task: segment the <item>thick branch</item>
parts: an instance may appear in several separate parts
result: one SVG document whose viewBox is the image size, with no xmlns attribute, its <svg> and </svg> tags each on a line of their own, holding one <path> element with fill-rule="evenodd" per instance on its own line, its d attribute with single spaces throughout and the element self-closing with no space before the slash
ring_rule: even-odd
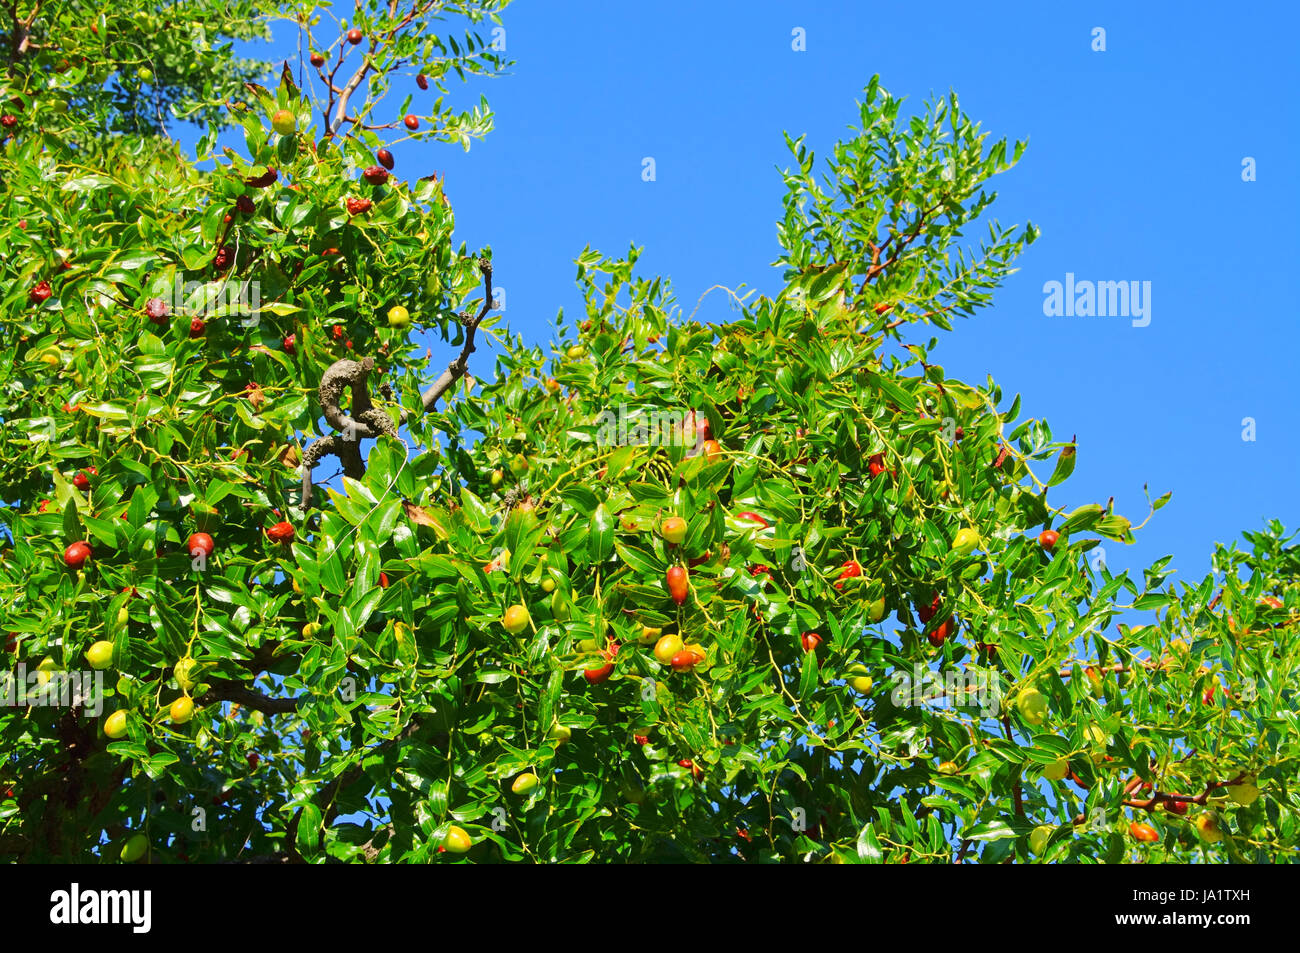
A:
<svg viewBox="0 0 1300 953">
<path fill-rule="evenodd" d="M 301 699 L 296 698 L 273 698 L 252 690 L 237 681 L 220 679 L 215 679 L 211 681 L 212 688 L 198 701 L 203 705 L 218 703 L 225 701 L 235 702 L 244 707 L 270 714 L 295 712 Z"/>
</svg>

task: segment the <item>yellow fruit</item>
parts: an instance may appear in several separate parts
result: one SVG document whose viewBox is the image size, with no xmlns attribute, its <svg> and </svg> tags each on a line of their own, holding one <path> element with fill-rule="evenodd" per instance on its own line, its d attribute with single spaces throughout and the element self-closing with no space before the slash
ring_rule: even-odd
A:
<svg viewBox="0 0 1300 953">
<path fill-rule="evenodd" d="M 1017 701 L 1017 707 L 1023 720 L 1028 724 L 1035 726 L 1041 725 L 1045 722 L 1048 712 L 1048 704 L 1045 696 L 1036 689 L 1030 688 L 1021 693 Z"/>
<path fill-rule="evenodd" d="M 128 624 L 130 616 L 127 607 L 123 606 L 117 611 L 116 620 L 118 626 L 124 626 Z"/>
<path fill-rule="evenodd" d="M 106 736 L 111 739 L 119 739 L 125 736 L 127 732 L 127 713 L 123 710 L 117 710 L 112 713 L 105 719 L 104 726 L 104 732 Z"/>
<path fill-rule="evenodd" d="M 554 579 L 548 576 L 544 578 L 541 583 L 541 587 L 544 592 L 550 593 L 554 591 L 556 587 L 556 584 Z"/>
<path fill-rule="evenodd" d="M 1051 825 L 1041 825 L 1034 828 L 1029 836 L 1028 845 L 1031 852 L 1035 854 L 1042 854 L 1046 848 L 1048 841 L 1055 830 L 1055 826 Z"/>
<path fill-rule="evenodd" d="M 492 487 L 497 487 L 501 485 L 504 479 L 504 472 L 500 469 L 495 469 L 490 476 L 490 483 Z"/>
<path fill-rule="evenodd" d="M 194 708 L 193 700 L 187 696 L 183 696 L 174 700 L 169 709 L 169 714 L 173 723 L 178 725 L 188 723 L 192 717 Z"/>
<path fill-rule="evenodd" d="M 38 686 L 44 686 L 50 681 L 54 673 L 62 670 L 60 665 L 52 658 L 47 657 L 39 663 L 37 667 L 38 677 Z"/>
<path fill-rule="evenodd" d="M 685 648 L 682 640 L 677 634 L 669 634 L 661 637 L 657 642 L 653 651 L 657 660 L 666 665 L 670 664 L 674 656 Z"/>
<path fill-rule="evenodd" d="M 643 626 L 638 641 L 644 645 L 652 645 L 657 643 L 662 634 L 662 628 L 656 627 Z"/>
<path fill-rule="evenodd" d="M 272 126 L 275 132 L 281 135 L 287 136 L 296 132 L 296 118 L 294 114 L 288 110 L 277 110 L 272 117 Z"/>
<path fill-rule="evenodd" d="M 512 473 L 517 476 L 522 476 L 528 472 L 530 468 L 530 463 L 527 457 L 522 454 L 516 453 L 510 460 L 508 465 Z"/>
<path fill-rule="evenodd" d="M 442 844 L 448 853 L 462 854 L 468 851 L 472 845 L 472 841 L 468 833 L 458 826 L 452 824 Z"/>
<path fill-rule="evenodd" d="M 513 634 L 519 634 L 528 627 L 530 619 L 527 609 L 521 605 L 513 605 L 505 612 L 502 622 L 507 631 Z"/>
<path fill-rule="evenodd" d="M 292 585 L 293 591 L 297 594 L 301 595 L 303 591 L 297 579 L 295 577 L 292 581 Z"/>
<path fill-rule="evenodd" d="M 312 638 L 321 628 L 320 624 L 315 622 L 307 622 L 302 628 L 301 633 L 304 638 Z"/>
<path fill-rule="evenodd" d="M 870 603 L 867 610 L 868 614 L 868 621 L 874 624 L 882 620 L 885 614 L 885 600 L 882 595 L 881 597 Z"/>
<path fill-rule="evenodd" d="M 957 774 L 959 770 L 959 766 L 955 763 L 951 761 L 946 761 L 939 764 L 937 769 L 940 774 L 948 776 Z"/>
<path fill-rule="evenodd" d="M 665 519 L 661 527 L 661 533 L 665 541 L 674 544 L 679 544 L 684 541 L 687 534 L 687 523 L 680 517 L 675 516 Z"/>
<path fill-rule="evenodd" d="M 133 863 L 139 861 L 146 855 L 148 848 L 148 842 L 144 834 L 135 834 L 127 840 L 121 849 L 120 854 L 121 861 L 125 863 Z"/>
<path fill-rule="evenodd" d="M 1208 813 L 1203 813 L 1197 817 L 1195 824 L 1200 837 L 1205 843 L 1212 844 L 1219 842 L 1223 837 L 1215 815 Z"/>
<path fill-rule="evenodd" d="M 517 795 L 525 795 L 533 791 L 539 785 L 539 780 L 536 774 L 531 772 L 526 772 L 517 776 L 512 783 L 511 788 L 512 792 Z"/>
<path fill-rule="evenodd" d="M 848 683 L 853 690 L 864 695 L 869 694 L 873 686 L 873 680 L 865 666 L 860 664 L 856 664 L 850 667 Z"/>
<path fill-rule="evenodd" d="M 1061 758 L 1044 767 L 1042 776 L 1046 779 L 1053 781 L 1061 780 L 1067 776 L 1070 770 L 1068 758 Z"/>
<path fill-rule="evenodd" d="M 582 358 L 586 353 L 586 348 L 581 345 L 575 345 L 568 348 L 565 355 L 570 359 L 574 360 Z"/>
<path fill-rule="evenodd" d="M 1105 748 L 1109 740 L 1109 736 L 1099 725 L 1089 724 L 1084 728 L 1084 740 L 1090 747 L 1101 750 L 1093 752 L 1091 756 L 1094 763 L 1101 763 L 1105 757 Z"/>
<path fill-rule="evenodd" d="M 1231 800 L 1240 806 L 1249 806 L 1257 800 L 1260 794 L 1260 789 L 1253 783 L 1247 782 L 1235 785 L 1229 785 L 1226 790 Z"/>
<path fill-rule="evenodd" d="M 556 743 L 557 747 L 561 746 L 571 738 L 572 734 L 572 729 L 564 725 L 557 724 L 552 727 L 548 733 L 548 738 Z"/>
<path fill-rule="evenodd" d="M 177 662 L 173 670 L 173 675 L 179 687 L 187 693 L 197 685 L 196 670 L 198 663 L 192 657 L 186 657 Z"/>
<path fill-rule="evenodd" d="M 980 543 L 979 534 L 972 528 L 963 528 L 957 532 L 951 546 L 952 551 L 962 556 L 970 555 Z"/>
<path fill-rule="evenodd" d="M 401 328 L 408 326 L 411 322 L 411 318 L 408 309 L 400 305 L 391 307 L 387 314 L 387 320 L 390 327 Z"/>
<path fill-rule="evenodd" d="M 114 654 L 114 646 L 112 642 L 100 640 L 94 643 L 85 653 L 88 664 L 94 670 L 103 670 L 109 668 L 112 663 Z"/>
</svg>

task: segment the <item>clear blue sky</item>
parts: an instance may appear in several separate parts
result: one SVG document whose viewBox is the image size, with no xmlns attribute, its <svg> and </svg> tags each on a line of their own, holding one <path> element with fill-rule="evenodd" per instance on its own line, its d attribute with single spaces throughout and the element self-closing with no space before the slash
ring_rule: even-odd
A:
<svg viewBox="0 0 1300 953">
<path fill-rule="evenodd" d="M 952 376 L 980 384 L 991 374 L 1009 395 L 1022 393 L 1024 414 L 1048 419 L 1058 437 L 1079 436 L 1076 474 L 1053 498 L 1070 505 L 1115 497 L 1118 510 L 1138 522 L 1145 516 L 1142 487 L 1174 497 L 1129 547 L 1108 544 L 1110 566 L 1139 568 L 1168 553 L 1185 581 L 1203 577 L 1214 540 L 1227 541 L 1273 517 L 1300 526 L 1300 504 L 1289 490 L 1300 467 L 1300 402 L 1293 382 L 1300 342 L 1288 281 L 1298 274 L 1300 186 L 1294 4 L 1274 2 L 1227 9 L 1208 3 L 955 3 L 900 4 L 736 2 L 635 4 L 522 1 L 505 11 L 507 56 L 517 62 L 510 76 L 456 93 L 467 104 L 485 92 L 497 114 L 497 130 L 467 154 L 452 146 L 405 144 L 396 158 L 403 179 L 443 171 L 457 216 L 457 241 L 493 247 L 497 281 L 507 291 L 507 322 L 531 341 L 546 342 L 557 308 L 580 315 L 572 261 L 586 245 L 620 256 L 632 242 L 645 247 L 640 271 L 669 277 L 688 313 L 704 290 L 718 283 L 773 293 L 780 287 L 775 227 L 782 190 L 776 168 L 788 165 L 781 130 L 804 135 L 820 157 L 857 119 L 855 100 L 872 74 L 913 105 L 951 88 L 992 137 L 1029 138 L 1020 167 L 997 181 L 996 215 L 1004 224 L 1032 220 L 1043 230 L 991 307 L 944 336 L 936 358 Z M 1151 281 L 1152 320 L 1142 329 L 1119 317 L 1044 317 L 1043 284 L 1069 272 L 1079 279 Z M 716 292 L 697 317 L 725 321 L 725 300 Z M 641 181 L 644 156 L 657 160 L 657 182 Z M 1106 53 L 1091 50 L 1091 30 L 1106 28 Z M 1257 160 L 1257 182 L 1241 181 L 1245 156 Z M 790 50 L 795 27 L 806 30 L 807 52 Z M 287 55 L 292 38 L 281 28 L 272 52 Z M 1242 441 L 1244 417 L 1256 419 L 1256 441 Z"/>
</svg>

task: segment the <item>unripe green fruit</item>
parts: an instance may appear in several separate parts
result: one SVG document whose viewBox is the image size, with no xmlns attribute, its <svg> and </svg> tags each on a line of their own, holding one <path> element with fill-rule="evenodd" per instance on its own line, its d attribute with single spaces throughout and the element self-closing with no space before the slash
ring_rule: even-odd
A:
<svg viewBox="0 0 1300 953">
<path fill-rule="evenodd" d="M 962 556 L 966 556 L 972 553 L 980 543 L 979 534 L 972 528 L 962 528 L 956 535 L 951 546 L 952 551 Z"/>
<path fill-rule="evenodd" d="M 530 620 L 527 609 L 521 605 L 513 605 L 507 609 L 503 617 L 503 625 L 510 634 L 518 634 L 527 628 Z"/>
<path fill-rule="evenodd" d="M 116 620 L 118 626 L 124 626 L 128 624 L 130 616 L 127 607 L 123 606 L 117 611 Z"/>
<path fill-rule="evenodd" d="M 570 606 L 568 600 L 562 592 L 558 590 L 552 594 L 551 605 L 551 610 L 556 620 L 565 621 L 570 618 Z"/>
<path fill-rule="evenodd" d="M 681 517 L 673 516 L 665 520 L 661 527 L 661 533 L 665 541 L 674 544 L 679 544 L 684 541 L 687 534 L 687 524 Z"/>
<path fill-rule="evenodd" d="M 142 66 L 137 68 L 136 73 L 138 79 L 145 83 L 151 82 L 154 77 L 153 71 L 147 67 Z"/>
<path fill-rule="evenodd" d="M 195 687 L 197 681 L 193 676 L 198 663 L 193 658 L 187 657 L 178 661 L 174 667 L 173 674 L 177 683 L 183 690 L 188 692 Z"/>
<path fill-rule="evenodd" d="M 187 723 L 191 720 L 194 709 L 194 701 L 187 696 L 183 696 L 174 700 L 169 709 L 169 715 L 173 723 L 178 725 Z"/>
<path fill-rule="evenodd" d="M 1260 790 L 1254 783 L 1246 782 L 1240 784 L 1227 786 L 1227 792 L 1231 800 L 1242 806 L 1249 806 L 1257 800 L 1260 794 Z"/>
<path fill-rule="evenodd" d="M 1046 697 L 1036 689 L 1031 688 L 1021 693 L 1017 701 L 1017 707 L 1023 720 L 1028 724 L 1035 726 L 1042 725 L 1045 721 L 1049 710 Z"/>
<path fill-rule="evenodd" d="M 885 598 L 882 596 L 869 604 L 867 608 L 867 613 L 868 621 L 872 623 L 876 623 L 882 620 L 885 614 Z"/>
<path fill-rule="evenodd" d="M 1056 781 L 1065 778 L 1069 772 L 1069 763 L 1067 758 L 1060 758 L 1045 767 L 1043 771 L 1043 777 L 1049 780 Z"/>
<path fill-rule="evenodd" d="M 100 640 L 96 642 L 87 650 L 86 655 L 87 662 L 93 670 L 103 670 L 109 668 L 112 663 L 114 654 L 114 646 L 112 642 Z"/>
<path fill-rule="evenodd" d="M 502 470 L 496 469 L 490 474 L 490 485 L 493 487 L 497 487 L 501 485 L 504 479 L 504 474 Z"/>
<path fill-rule="evenodd" d="M 564 725 L 557 724 L 552 727 L 548 733 L 548 738 L 556 743 L 557 747 L 561 746 L 571 738 L 572 734 L 572 729 Z"/>
<path fill-rule="evenodd" d="M 519 775 L 515 778 L 511 786 L 512 792 L 517 795 L 526 795 L 533 791 L 539 784 L 539 780 L 536 774 L 531 772 L 527 772 Z"/>
<path fill-rule="evenodd" d="M 572 360 L 576 360 L 582 358 L 586 353 L 586 348 L 581 345 L 575 345 L 568 348 L 565 355 Z"/>
<path fill-rule="evenodd" d="M 1048 841 L 1055 830 L 1055 827 L 1051 825 L 1041 825 L 1034 828 L 1029 837 L 1028 843 L 1030 851 L 1035 854 L 1042 854 L 1046 848 Z"/>
<path fill-rule="evenodd" d="M 509 462 L 509 467 L 512 473 L 516 476 L 522 476 L 527 473 L 530 468 L 530 464 L 527 458 L 522 454 L 515 454 Z"/>
<path fill-rule="evenodd" d="M 864 695 L 869 694 L 874 684 L 866 666 L 860 664 L 856 664 L 850 667 L 848 683 L 853 690 Z"/>
<path fill-rule="evenodd" d="M 541 583 L 541 587 L 544 592 L 550 593 L 556 590 L 556 584 L 554 579 L 548 576 L 542 579 Z"/>
<path fill-rule="evenodd" d="M 127 713 L 123 710 L 117 710 L 112 713 L 105 719 L 104 726 L 104 732 L 106 736 L 111 739 L 119 739 L 125 736 L 127 732 Z"/>
<path fill-rule="evenodd" d="M 401 305 L 395 305 L 388 311 L 387 318 L 389 326 L 395 328 L 403 328 L 409 326 L 411 322 L 411 317 L 407 308 Z"/>
<path fill-rule="evenodd" d="M 281 110 L 275 112 L 272 118 L 272 126 L 275 132 L 283 136 L 287 136 L 296 132 L 297 123 L 295 115 L 288 110 Z"/>
<path fill-rule="evenodd" d="M 127 840 L 121 849 L 119 857 L 123 863 L 133 863 L 139 861 L 146 855 L 148 848 L 148 842 L 144 834 L 135 834 Z"/>
<path fill-rule="evenodd" d="M 472 846 L 472 841 L 468 833 L 458 826 L 452 824 L 442 845 L 448 853 L 462 854 L 468 851 Z"/>
</svg>

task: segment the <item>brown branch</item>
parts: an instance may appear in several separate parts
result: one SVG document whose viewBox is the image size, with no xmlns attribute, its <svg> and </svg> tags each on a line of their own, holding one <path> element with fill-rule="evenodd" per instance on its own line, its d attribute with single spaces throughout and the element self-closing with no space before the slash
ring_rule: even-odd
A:
<svg viewBox="0 0 1300 953">
<path fill-rule="evenodd" d="M 312 470 L 324 456 L 331 454 L 339 456 L 345 477 L 360 480 L 364 475 L 364 463 L 360 451 L 360 440 L 375 438 L 382 434 L 397 438 L 399 426 L 408 423 L 412 413 L 404 408 L 396 425 L 385 411 L 374 406 L 368 389 L 368 378 L 375 365 L 375 358 L 367 357 L 358 362 L 347 359 L 337 361 L 325 371 L 318 389 L 318 397 L 327 422 L 341 433 L 322 437 L 307 448 L 303 455 L 300 509 L 310 508 L 312 497 Z M 479 313 L 472 317 L 464 314 L 466 337 L 461 352 L 421 396 L 422 412 L 428 412 L 434 404 L 467 370 L 469 357 L 475 350 L 475 331 L 492 306 L 492 264 L 486 257 L 477 262 L 484 281 L 485 299 Z M 351 392 L 351 416 L 342 410 L 341 401 L 345 388 Z M 381 394 L 391 399 L 391 388 L 381 383 Z"/>
<path fill-rule="evenodd" d="M 215 679 L 210 681 L 211 689 L 198 700 L 200 705 L 214 704 L 226 701 L 234 702 L 242 706 L 268 714 L 290 713 L 297 711 L 301 698 L 273 698 L 252 690 L 235 680 Z"/>
</svg>

